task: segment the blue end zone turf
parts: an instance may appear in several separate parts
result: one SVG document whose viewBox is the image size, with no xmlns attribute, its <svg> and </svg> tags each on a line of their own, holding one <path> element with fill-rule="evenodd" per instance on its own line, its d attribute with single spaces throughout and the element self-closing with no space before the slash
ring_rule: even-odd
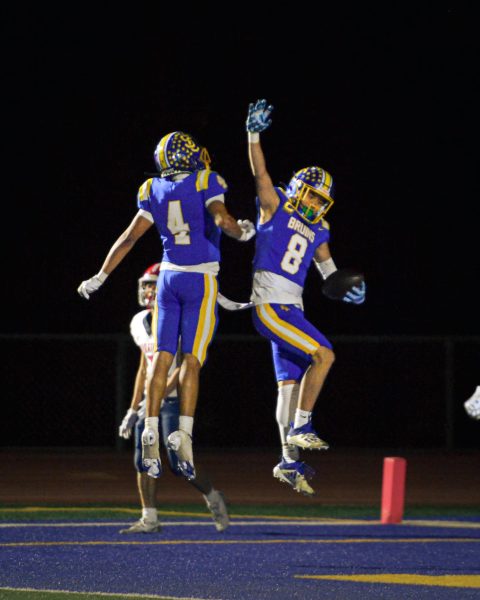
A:
<svg viewBox="0 0 480 600">
<path fill-rule="evenodd" d="M 428 598 L 435 600 L 480 598 L 480 520 L 409 521 L 401 525 L 385 526 L 369 520 L 344 522 L 331 520 L 296 521 L 288 518 L 275 520 L 260 517 L 256 519 L 232 518 L 232 526 L 222 534 L 216 533 L 211 520 L 164 520 L 163 532 L 156 534 L 120 535 L 121 524 L 32 523 L 15 526 L 5 524 L 0 527 L 0 587 L 160 595 L 185 598 L 233 600 L 307 599 L 372 598 L 389 600 Z"/>
</svg>

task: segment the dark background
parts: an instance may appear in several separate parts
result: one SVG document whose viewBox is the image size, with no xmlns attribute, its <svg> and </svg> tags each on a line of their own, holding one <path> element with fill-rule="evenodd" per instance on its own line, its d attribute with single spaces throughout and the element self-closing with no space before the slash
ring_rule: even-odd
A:
<svg viewBox="0 0 480 600">
<path fill-rule="evenodd" d="M 154 165 L 152 152 L 161 137 L 172 130 L 187 130 L 208 147 L 215 169 L 228 181 L 227 205 L 234 217 L 255 219 L 253 181 L 248 168 L 245 122 L 248 103 L 264 97 L 275 106 L 272 127 L 261 137 L 273 181 L 287 182 L 295 170 L 316 163 L 333 174 L 337 199 L 330 213 L 331 249 L 337 266 L 356 266 L 365 272 L 368 287 L 366 304 L 356 307 L 328 301 L 321 294 L 321 280 L 314 268 L 308 275 L 304 297 L 307 316 L 324 334 L 468 336 L 479 333 L 477 286 L 478 273 L 478 22 L 468 4 L 440 3 L 429 8 L 373 9 L 364 4 L 355 10 L 334 11 L 319 3 L 314 12 L 305 4 L 267 10 L 251 3 L 224 15 L 218 9 L 138 5 L 127 10 L 116 5 L 80 9 L 18 8 L 5 14 L 3 26 L 4 90 L 4 250 L 3 281 L 8 310 L 2 312 L 1 333 L 97 334 L 128 333 L 128 323 L 137 309 L 137 280 L 147 266 L 161 258 L 161 246 L 152 227 L 98 293 L 87 302 L 75 292 L 81 281 L 97 273 L 109 248 L 136 213 L 136 191 Z M 254 245 L 223 239 L 220 287 L 224 294 L 239 301 L 248 299 Z M 248 313 L 230 314 L 221 311 L 218 334 L 255 334 Z M 463 364 L 468 363 L 458 401 L 477 384 L 476 360 L 466 351 Z M 268 387 L 275 396 L 267 351 L 259 365 L 268 371 Z M 368 363 L 373 379 L 384 368 L 374 356 Z M 358 360 L 358 352 L 341 359 L 352 367 Z M 436 362 L 439 378 L 444 373 L 443 355 Z M 410 357 L 422 380 L 421 369 L 414 353 Z"/>
<path fill-rule="evenodd" d="M 1 316 L 3 332 L 123 332 L 136 306 L 136 281 L 146 267 L 162 257 L 154 228 L 139 243 L 99 293 L 87 303 L 76 294 L 78 284 L 98 271 L 111 244 L 129 223 L 136 211 L 136 191 L 154 165 L 152 152 L 162 135 L 176 129 L 189 131 L 209 148 L 215 169 L 229 182 L 227 205 L 236 218 L 254 218 L 254 188 L 248 165 L 244 125 L 248 103 L 264 96 L 275 106 L 272 127 L 261 137 L 273 180 L 287 182 L 295 170 L 316 163 L 333 173 L 337 200 L 330 214 L 332 251 L 337 265 L 363 268 L 368 282 L 368 302 L 360 308 L 328 303 L 320 294 L 321 281 L 316 271 L 310 274 L 305 293 L 307 315 L 326 333 L 479 333 L 475 288 L 478 271 L 478 143 L 476 121 L 479 102 L 477 22 L 468 8 L 443 4 L 426 9 L 337 11 L 312 15 L 305 6 L 267 14 L 252 6 L 224 18 L 217 11 L 153 9 L 144 4 L 125 10 L 102 8 L 72 12 L 26 9 L 7 15 L 4 24 L 6 78 L 4 119 L 8 156 L 4 185 L 7 284 L 16 290 L 9 311 Z M 226 296 L 248 298 L 253 244 L 244 245 L 225 238 L 220 283 Z M 248 315 L 223 316 L 222 331 L 252 331 Z"/>
</svg>

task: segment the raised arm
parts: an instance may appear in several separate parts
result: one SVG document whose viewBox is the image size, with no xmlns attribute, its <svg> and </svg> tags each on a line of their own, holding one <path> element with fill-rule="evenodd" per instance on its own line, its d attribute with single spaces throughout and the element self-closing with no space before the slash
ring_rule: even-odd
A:
<svg viewBox="0 0 480 600">
<path fill-rule="evenodd" d="M 98 290 L 100 286 L 104 283 L 110 273 L 119 265 L 135 244 L 154 223 L 138 212 L 130 224 L 114 243 L 108 253 L 99 272 L 89 279 L 82 282 L 76 291 L 83 297 L 89 300 L 89 295 Z"/>
<path fill-rule="evenodd" d="M 255 180 L 256 191 L 260 204 L 260 219 L 261 223 L 269 221 L 277 209 L 280 201 L 266 167 L 266 163 L 260 140 L 260 134 L 271 125 L 270 115 L 274 107 L 267 104 L 266 100 L 257 100 L 257 102 L 249 104 L 249 110 L 246 123 L 246 127 L 248 134 L 248 151 L 251 170 Z"/>
</svg>

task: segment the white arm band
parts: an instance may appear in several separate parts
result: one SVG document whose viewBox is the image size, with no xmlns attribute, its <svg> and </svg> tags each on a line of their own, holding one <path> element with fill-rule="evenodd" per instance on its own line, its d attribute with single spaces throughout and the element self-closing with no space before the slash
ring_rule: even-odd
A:
<svg viewBox="0 0 480 600">
<path fill-rule="evenodd" d="M 215 201 L 219 201 L 223 203 L 225 203 L 225 199 L 224 194 L 219 194 L 208 199 L 205 203 L 205 207 L 208 207 L 211 203 Z"/>
<path fill-rule="evenodd" d="M 151 213 L 143 209 L 139 209 L 138 213 L 137 214 L 142 217 L 153 223 L 154 221 L 153 217 Z"/>
<path fill-rule="evenodd" d="M 251 143 L 259 143 L 260 139 L 259 133 L 257 132 L 248 132 L 248 142 Z"/>
<path fill-rule="evenodd" d="M 321 262 L 314 260 L 315 265 L 324 280 L 328 279 L 328 276 L 338 270 L 332 258 L 330 258 Z"/>
</svg>

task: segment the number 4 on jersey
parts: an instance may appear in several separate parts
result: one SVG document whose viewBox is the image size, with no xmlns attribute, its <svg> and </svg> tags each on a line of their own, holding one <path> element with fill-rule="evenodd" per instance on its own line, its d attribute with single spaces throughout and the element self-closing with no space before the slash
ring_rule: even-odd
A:
<svg viewBox="0 0 480 600">
<path fill-rule="evenodd" d="M 180 200 L 173 201 L 170 201 L 168 205 L 168 217 L 167 226 L 169 230 L 175 238 L 175 244 L 182 245 L 188 245 L 191 243 L 189 234 L 190 230 L 189 224 L 184 221 Z"/>
</svg>

